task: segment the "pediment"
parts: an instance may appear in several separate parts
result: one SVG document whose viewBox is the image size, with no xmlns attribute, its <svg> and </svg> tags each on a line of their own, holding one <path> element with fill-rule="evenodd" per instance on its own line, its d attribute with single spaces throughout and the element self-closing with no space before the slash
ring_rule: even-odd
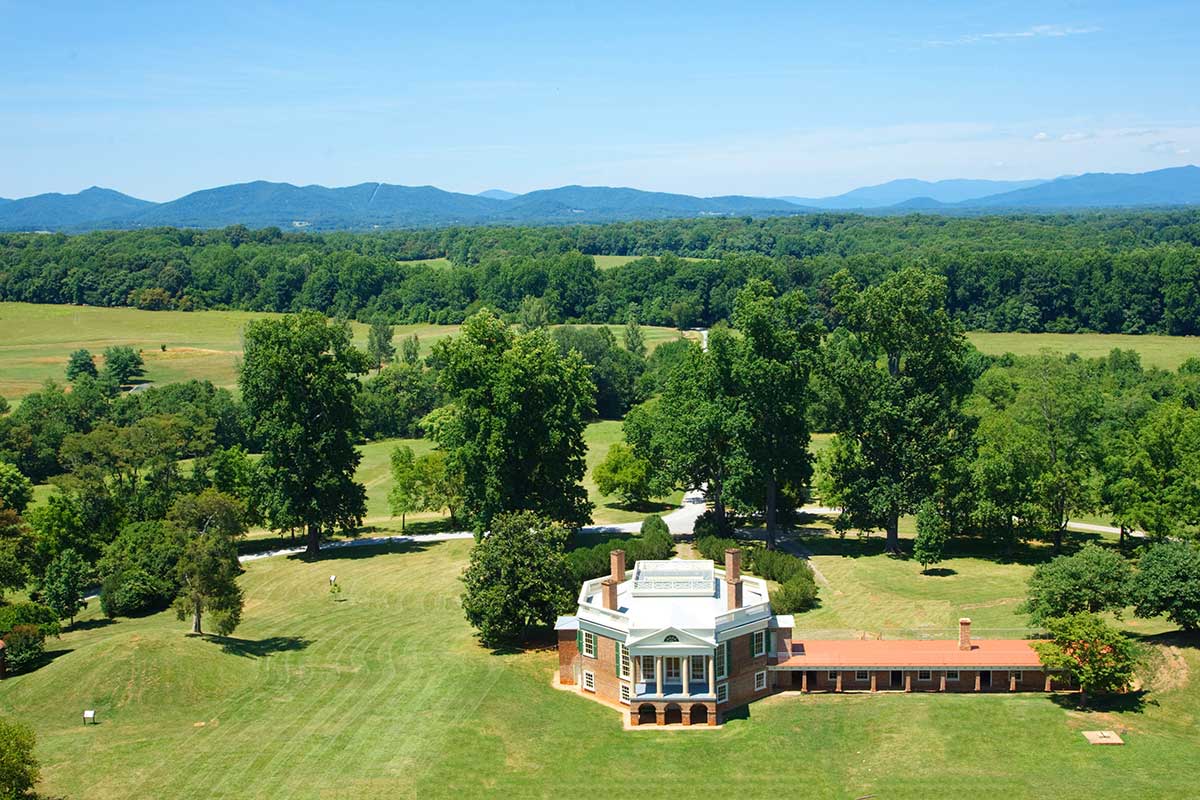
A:
<svg viewBox="0 0 1200 800">
<path fill-rule="evenodd" d="M 714 647 L 715 643 L 711 640 L 674 627 L 667 627 L 628 641 L 629 647 L 660 647 L 667 649 L 674 647 Z"/>
</svg>

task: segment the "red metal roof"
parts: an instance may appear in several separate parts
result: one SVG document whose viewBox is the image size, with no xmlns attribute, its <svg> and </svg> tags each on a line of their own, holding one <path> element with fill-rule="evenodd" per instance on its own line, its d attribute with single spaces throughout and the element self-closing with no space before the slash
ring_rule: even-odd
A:
<svg viewBox="0 0 1200 800">
<path fill-rule="evenodd" d="M 856 668 L 860 669 L 907 668 L 955 669 L 990 668 L 1042 668 L 1040 658 L 1028 640 L 973 640 L 969 650 L 959 650 L 958 640 L 805 640 L 792 642 L 790 656 L 781 658 L 775 667 L 783 669 Z"/>
</svg>

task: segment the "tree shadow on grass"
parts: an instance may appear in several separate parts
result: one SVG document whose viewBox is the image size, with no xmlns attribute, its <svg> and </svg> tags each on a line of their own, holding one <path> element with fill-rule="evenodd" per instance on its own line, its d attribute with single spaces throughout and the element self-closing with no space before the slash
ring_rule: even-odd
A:
<svg viewBox="0 0 1200 800">
<path fill-rule="evenodd" d="M 1158 706 L 1158 700 L 1147 700 L 1145 689 L 1121 694 L 1099 695 L 1089 695 L 1084 709 L 1079 707 L 1079 692 L 1063 692 L 1050 694 L 1051 701 L 1065 710 L 1086 713 L 1141 713 L 1147 705 Z"/>
<path fill-rule="evenodd" d="M 110 625 L 115 624 L 116 620 L 108 617 L 99 618 L 84 620 L 78 620 L 72 625 L 64 629 L 64 633 L 78 631 L 91 630 L 106 627 Z M 153 609 L 142 616 L 147 616 L 151 613 L 157 613 L 158 609 Z"/>
<path fill-rule="evenodd" d="M 935 577 L 947 577 L 957 575 L 957 571 L 951 568 L 932 568 L 924 571 L 922 574 L 926 576 Z"/>
<path fill-rule="evenodd" d="M 488 648 L 491 655 L 497 656 L 516 655 L 529 652 L 545 652 L 557 650 L 557 638 L 554 630 L 540 629 L 531 633 L 528 639 L 521 641 L 504 642 L 489 646 L 481 643 L 483 647 Z"/>
<path fill-rule="evenodd" d="M 375 543 L 333 544 L 327 542 L 316 556 L 310 556 L 305 553 L 293 553 L 286 557 L 291 560 L 314 562 L 371 558 L 381 555 L 423 552 L 431 547 L 443 543 L 435 541 L 415 541 L 392 540 Z"/>
<path fill-rule="evenodd" d="M 281 636 L 269 637 L 259 640 L 249 640 L 230 637 L 208 636 L 208 640 L 221 644 L 222 651 L 228 654 L 251 658 L 262 658 L 282 652 L 292 652 L 306 649 L 312 642 L 308 638 L 293 636 Z"/>
<path fill-rule="evenodd" d="M 613 502 L 604 504 L 604 508 L 648 515 L 668 513 L 675 510 L 678 506 L 668 503 L 647 500 L 631 503 Z"/>
<path fill-rule="evenodd" d="M 1127 634 L 1142 644 L 1147 645 L 1154 645 L 1193 649 L 1200 648 L 1200 631 L 1189 632 L 1181 630 L 1176 630 L 1153 634 L 1143 634 L 1133 633 Z"/>
</svg>

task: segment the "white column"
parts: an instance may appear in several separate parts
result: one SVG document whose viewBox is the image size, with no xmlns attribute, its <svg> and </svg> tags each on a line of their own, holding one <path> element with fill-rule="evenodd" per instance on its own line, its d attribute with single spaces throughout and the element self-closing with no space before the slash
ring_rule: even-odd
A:
<svg viewBox="0 0 1200 800">
<path fill-rule="evenodd" d="M 707 656 L 708 693 L 715 696 L 715 656 Z"/>
<path fill-rule="evenodd" d="M 663 696 L 663 661 L 661 656 L 655 656 L 656 692 L 658 696 Z"/>
<path fill-rule="evenodd" d="M 635 695 L 636 693 L 636 685 L 642 682 L 642 675 L 641 656 L 633 656 L 631 659 L 632 665 L 634 672 L 632 676 Z"/>
<path fill-rule="evenodd" d="M 689 687 L 691 664 L 692 655 L 681 658 L 682 692 L 683 696 L 686 697 L 690 695 Z"/>
</svg>

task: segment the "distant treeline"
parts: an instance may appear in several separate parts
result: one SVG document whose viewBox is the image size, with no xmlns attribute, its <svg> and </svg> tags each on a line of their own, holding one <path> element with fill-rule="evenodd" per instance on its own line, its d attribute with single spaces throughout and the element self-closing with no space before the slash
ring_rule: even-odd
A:
<svg viewBox="0 0 1200 800">
<path fill-rule="evenodd" d="M 867 285 L 909 264 L 923 265 L 948 277 L 950 311 L 972 330 L 1200 334 L 1200 210 L 1175 211 L 1013 216 L 963 219 L 929 216 L 880 218 L 846 214 L 822 214 L 774 219 L 722 218 L 549 228 L 486 227 L 368 233 L 285 233 L 275 228 L 252 231 L 240 226 L 210 231 L 163 229 L 78 235 L 0 234 L 0 300 L 169 309 L 231 308 L 266 311 L 319 310 L 335 316 L 403 322 L 456 323 L 483 306 L 514 313 L 526 296 L 544 298 L 552 321 L 623 322 L 633 307 L 642 323 L 681 326 L 709 325 L 730 315 L 733 295 L 752 277 L 767 278 L 781 291 L 800 287 L 831 319 L 830 277 L 844 269 Z M 590 255 L 645 256 L 622 266 L 599 271 Z M 445 257 L 452 266 L 411 262 Z"/>
</svg>

